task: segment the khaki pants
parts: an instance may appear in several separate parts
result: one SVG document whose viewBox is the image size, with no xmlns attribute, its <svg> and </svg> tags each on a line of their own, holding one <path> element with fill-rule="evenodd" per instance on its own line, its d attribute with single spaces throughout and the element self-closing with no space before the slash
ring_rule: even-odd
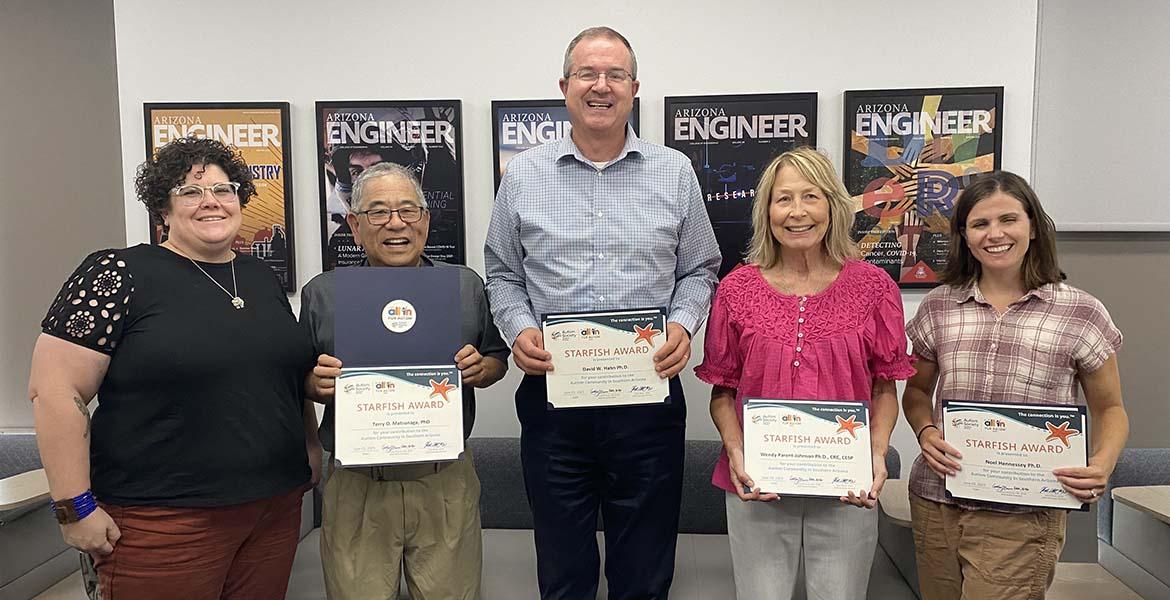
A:
<svg viewBox="0 0 1170 600">
<path fill-rule="evenodd" d="M 1021 514 L 1011 514 L 992 511 L 971 511 L 927 500 L 911 494 L 910 499 L 919 581 L 923 600 L 1042 600 L 1054 577 L 1056 563 L 1064 544 L 1067 512 L 1060 509 L 1047 509 Z"/>
<path fill-rule="evenodd" d="M 480 486 L 468 449 L 463 458 L 440 468 L 399 467 L 380 469 L 335 469 L 325 487 L 321 541 L 321 550 L 327 597 L 333 600 L 399 599 L 399 578 L 404 574 L 411 597 L 421 600 L 438 599 L 478 600 L 481 580 L 482 547 L 479 505 Z"/>
</svg>

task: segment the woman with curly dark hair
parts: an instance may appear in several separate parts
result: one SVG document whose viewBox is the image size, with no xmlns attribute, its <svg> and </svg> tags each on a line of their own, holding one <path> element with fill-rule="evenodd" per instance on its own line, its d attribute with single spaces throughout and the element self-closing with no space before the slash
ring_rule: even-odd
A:
<svg viewBox="0 0 1170 600">
<path fill-rule="evenodd" d="M 307 454 L 319 455 L 314 413 L 305 411 L 303 380 L 314 363 L 310 341 L 297 323 L 277 276 L 261 260 L 233 251 L 246 203 L 255 192 L 249 169 L 237 152 L 214 140 L 187 138 L 171 142 L 137 169 L 136 194 L 169 237 L 161 244 L 98 251 L 88 256 L 65 283 L 46 315 L 34 352 L 29 386 L 40 450 L 51 490 L 53 508 L 67 543 L 93 556 L 104 598 L 283 598 L 298 539 L 302 495 L 316 475 Z M 101 401 L 91 420 L 88 405 L 97 393 Z"/>
</svg>

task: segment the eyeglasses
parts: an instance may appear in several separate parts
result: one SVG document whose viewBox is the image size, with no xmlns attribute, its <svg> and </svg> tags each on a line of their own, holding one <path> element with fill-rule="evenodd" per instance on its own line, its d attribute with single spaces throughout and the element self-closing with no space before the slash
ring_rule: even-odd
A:
<svg viewBox="0 0 1170 600">
<path fill-rule="evenodd" d="M 400 219 L 405 223 L 410 224 L 420 221 L 426 209 L 418 206 L 408 206 L 398 209 L 373 209 L 359 212 L 358 214 L 364 215 L 371 226 L 382 226 L 390 222 L 393 214 L 397 213 Z"/>
<path fill-rule="evenodd" d="M 596 83 L 603 75 L 608 83 L 621 84 L 625 83 L 634 79 L 633 75 L 629 72 L 623 69 L 612 69 L 605 72 L 599 72 L 592 69 L 584 68 L 569 74 L 568 78 L 575 77 L 581 81 L 587 83 Z"/>
<path fill-rule="evenodd" d="M 178 198 L 184 206 L 190 207 L 195 206 L 202 202 L 205 192 L 210 191 L 215 200 L 221 203 L 231 203 L 238 202 L 238 190 L 241 184 L 234 182 L 222 182 L 207 186 L 195 184 L 181 185 L 171 189 L 170 193 Z"/>
</svg>

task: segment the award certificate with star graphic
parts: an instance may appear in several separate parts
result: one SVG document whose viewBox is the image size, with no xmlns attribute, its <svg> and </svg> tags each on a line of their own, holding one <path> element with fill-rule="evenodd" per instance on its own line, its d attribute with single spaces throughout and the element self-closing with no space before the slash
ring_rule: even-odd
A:
<svg viewBox="0 0 1170 600">
<path fill-rule="evenodd" d="M 545 316 L 543 323 L 544 348 L 551 354 L 554 370 L 546 375 L 549 408 L 567 408 L 613 406 L 665 403 L 669 397 L 668 381 L 659 377 L 654 367 L 653 355 L 666 341 L 665 312 L 661 309 L 641 309 L 625 311 L 589 313 L 554 314 Z"/>
<path fill-rule="evenodd" d="M 867 408 L 863 402 L 787 400 L 748 398 L 744 407 L 744 469 L 761 492 L 800 496 L 837 497 L 870 489 L 873 482 L 872 459 Z"/>
<path fill-rule="evenodd" d="M 943 401 L 943 437 L 963 455 L 958 461 L 962 468 L 955 475 L 946 477 L 946 489 L 948 496 L 1010 504 L 1083 510 L 1088 507 L 1066 491 L 1052 472 L 1056 467 L 1087 466 L 1086 408 L 1082 406 L 1039 404 L 998 404 Z"/>
<path fill-rule="evenodd" d="M 461 378 L 458 368 L 449 365 L 426 367 L 344 368 L 336 386 L 335 409 L 336 442 L 335 458 L 345 467 L 445 461 L 458 459 L 464 448 Z"/>
</svg>

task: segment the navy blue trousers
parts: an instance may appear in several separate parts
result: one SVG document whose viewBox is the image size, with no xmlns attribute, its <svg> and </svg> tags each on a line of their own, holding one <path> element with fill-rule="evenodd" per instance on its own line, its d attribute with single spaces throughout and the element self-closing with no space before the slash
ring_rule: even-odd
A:
<svg viewBox="0 0 1170 600">
<path fill-rule="evenodd" d="M 545 378 L 525 376 L 516 393 L 517 412 L 522 425 L 521 450 L 526 491 L 533 516 L 541 598 L 547 600 L 591 600 L 596 597 L 600 560 L 596 536 L 599 509 L 604 527 L 608 597 L 612 600 L 667 599 L 673 577 L 682 483 L 686 412 L 681 386 L 677 378 L 670 380 L 670 404 L 606 408 L 548 410 Z"/>
</svg>

